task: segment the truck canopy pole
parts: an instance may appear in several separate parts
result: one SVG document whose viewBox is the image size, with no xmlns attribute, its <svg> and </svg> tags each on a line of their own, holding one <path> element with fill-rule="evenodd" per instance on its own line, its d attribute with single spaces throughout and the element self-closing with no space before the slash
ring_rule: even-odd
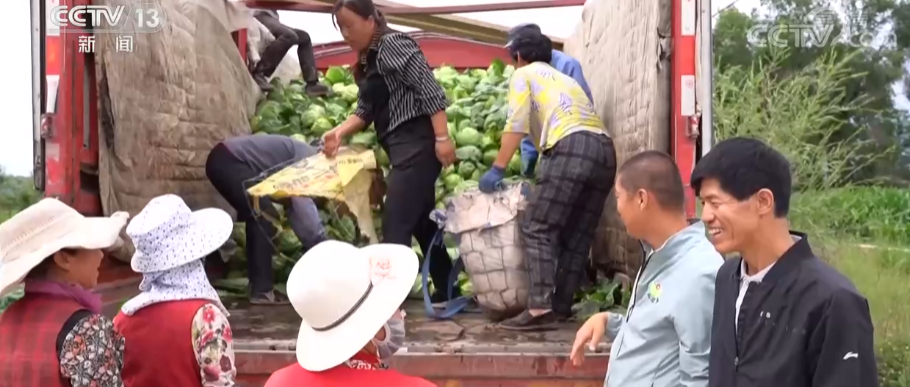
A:
<svg viewBox="0 0 910 387">
<path fill-rule="evenodd" d="M 699 59 L 702 71 L 700 83 L 703 89 L 703 97 L 700 103 L 702 105 L 701 122 L 701 155 L 702 157 L 710 151 L 714 142 L 713 119 L 713 35 L 712 4 L 712 0 L 700 0 L 700 14 L 699 12 L 701 30 Z"/>
<path fill-rule="evenodd" d="M 41 135 L 41 124 L 43 111 L 44 89 L 42 79 L 45 67 L 43 53 L 45 45 L 42 24 L 44 19 L 43 4 L 44 0 L 31 0 L 31 26 L 30 30 L 31 38 L 31 59 L 32 69 L 31 73 L 32 105 L 33 145 L 33 176 L 35 188 L 44 191 L 44 170 L 43 149 Z"/>
<path fill-rule="evenodd" d="M 427 31 L 489 43 L 504 45 L 507 41 L 507 31 L 512 28 L 453 15 L 441 15 L 451 13 L 465 13 L 574 6 L 584 6 L 585 0 L 522 1 L 511 3 L 497 3 L 454 6 L 428 7 L 415 7 L 384 0 L 374 0 L 375 5 L 384 13 L 389 23 L 401 25 Z M 319 12 L 329 12 L 335 0 L 298 0 L 264 1 L 247 0 L 243 2 L 247 7 L 280 10 Z M 555 49 L 561 50 L 564 43 L 563 39 L 550 36 Z"/>
<path fill-rule="evenodd" d="M 535 0 L 504 3 L 493 3 L 445 6 L 439 6 L 421 7 L 405 5 L 397 5 L 393 7 L 379 7 L 385 15 L 396 14 L 445 14 L 468 13 L 501 11 L 535 9 L 554 8 L 570 6 L 584 6 L 585 0 Z M 311 0 L 314 2 L 289 0 L 251 0 L 244 2 L 249 8 L 256 8 L 321 13 L 330 13 L 333 8 L 332 4 L 320 2 L 320 0 Z"/>
</svg>

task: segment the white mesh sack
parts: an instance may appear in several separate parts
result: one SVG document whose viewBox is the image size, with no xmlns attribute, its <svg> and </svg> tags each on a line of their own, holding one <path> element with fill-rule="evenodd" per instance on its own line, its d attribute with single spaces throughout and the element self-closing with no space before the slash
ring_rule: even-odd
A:
<svg viewBox="0 0 910 387">
<path fill-rule="evenodd" d="M 473 188 L 455 196 L 448 201 L 446 211 L 447 220 L 445 230 L 454 236 L 467 273 L 472 283 L 475 297 L 482 310 L 494 321 L 515 316 L 526 308 L 530 284 L 529 277 L 520 240 L 520 231 L 518 223 L 518 215 L 525 203 L 525 194 L 530 187 L 526 182 L 505 185 L 504 190 L 489 194 L 485 194 Z"/>
</svg>

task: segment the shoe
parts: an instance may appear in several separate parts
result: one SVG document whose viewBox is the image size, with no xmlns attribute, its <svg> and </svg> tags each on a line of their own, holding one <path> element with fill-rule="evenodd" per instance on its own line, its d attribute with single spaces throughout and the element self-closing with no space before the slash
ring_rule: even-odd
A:
<svg viewBox="0 0 910 387">
<path fill-rule="evenodd" d="M 319 83 L 314 83 L 312 84 L 307 84 L 304 89 L 306 94 L 311 97 L 321 97 L 329 95 L 330 89 L 326 86 Z"/>
<path fill-rule="evenodd" d="M 506 330 L 519 331 L 525 331 L 548 330 L 555 329 L 552 325 L 558 322 L 558 317 L 551 311 L 546 312 L 538 316 L 531 315 L 527 310 L 518 315 L 499 323 L 499 327 Z"/>
<path fill-rule="evenodd" d="M 274 291 L 274 290 L 269 292 L 255 294 L 250 297 L 250 304 L 257 305 L 266 305 L 270 306 L 285 305 L 289 305 L 290 303 L 288 298 L 281 294 Z"/>
<path fill-rule="evenodd" d="M 269 83 L 267 77 L 261 74 L 253 74 L 253 78 L 259 88 L 264 92 L 268 92 L 273 90 L 273 86 Z"/>
</svg>

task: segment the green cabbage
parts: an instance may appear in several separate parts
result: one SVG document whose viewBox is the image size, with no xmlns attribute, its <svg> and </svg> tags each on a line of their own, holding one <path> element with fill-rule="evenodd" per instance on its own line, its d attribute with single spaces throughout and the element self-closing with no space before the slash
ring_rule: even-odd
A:
<svg viewBox="0 0 910 387">
<path fill-rule="evenodd" d="M 301 116 L 301 125 L 305 128 L 311 128 L 320 118 L 324 118 L 326 114 L 326 111 L 324 107 L 317 105 L 311 105 Z"/>
<path fill-rule="evenodd" d="M 482 160 L 484 164 L 485 165 L 489 167 L 493 165 L 498 156 L 499 150 L 491 149 L 483 153 Z"/>
<path fill-rule="evenodd" d="M 459 148 L 455 150 L 456 158 L 460 161 L 479 161 L 482 159 L 483 155 L 480 149 L 475 146 L 468 145 Z"/>
<path fill-rule="evenodd" d="M 328 69 L 325 75 L 326 82 L 334 85 L 338 84 L 342 84 L 348 81 L 349 77 L 349 73 L 344 69 L 340 67 L 332 67 Z"/>
<path fill-rule="evenodd" d="M 456 143 L 460 146 L 482 146 L 482 139 L 483 135 L 475 129 L 470 127 L 466 127 L 468 128 L 460 129 L 456 132 L 455 139 Z"/>
<path fill-rule="evenodd" d="M 451 174 L 444 177 L 444 181 L 445 187 L 447 191 L 451 191 L 465 180 L 460 175 L 456 174 Z"/>
<path fill-rule="evenodd" d="M 351 139 L 350 144 L 355 145 L 359 145 L 368 148 L 372 147 L 376 143 L 376 139 L 377 135 L 374 131 L 365 131 L 353 135 Z"/>
<path fill-rule="evenodd" d="M 470 179 L 473 174 L 477 169 L 474 163 L 467 161 L 459 163 L 457 170 L 459 175 L 466 179 Z"/>
<path fill-rule="evenodd" d="M 312 128 L 313 133 L 321 137 L 324 134 L 334 128 L 334 126 L 328 119 L 324 117 L 319 117 L 313 125 Z"/>
</svg>

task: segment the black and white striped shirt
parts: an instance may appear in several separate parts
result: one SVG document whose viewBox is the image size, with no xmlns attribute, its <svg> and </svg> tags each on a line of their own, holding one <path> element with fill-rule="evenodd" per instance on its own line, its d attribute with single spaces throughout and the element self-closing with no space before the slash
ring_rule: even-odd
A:
<svg viewBox="0 0 910 387">
<path fill-rule="evenodd" d="M 389 109 L 390 121 L 388 131 L 393 130 L 402 123 L 419 116 L 430 116 L 447 108 L 448 104 L 445 92 L 435 79 L 426 59 L 415 40 L 405 33 L 390 33 L 376 36 L 373 44 L 377 54 L 378 71 L 384 78 L 389 90 Z M 369 124 L 374 121 L 372 101 L 365 99 L 362 88 L 354 114 Z M 361 61 L 361 65 L 365 65 L 365 56 Z"/>
</svg>

